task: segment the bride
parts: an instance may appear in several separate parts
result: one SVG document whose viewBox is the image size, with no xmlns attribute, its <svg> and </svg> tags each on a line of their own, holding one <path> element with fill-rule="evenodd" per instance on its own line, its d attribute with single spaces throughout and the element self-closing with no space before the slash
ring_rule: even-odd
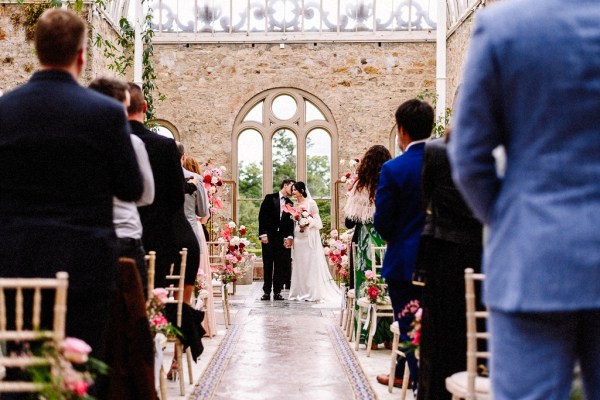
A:
<svg viewBox="0 0 600 400">
<path fill-rule="evenodd" d="M 306 210 L 313 218 L 301 219 L 295 222 L 293 250 L 292 254 L 293 264 L 289 300 L 296 300 L 315 301 L 323 303 L 334 303 L 338 306 L 341 299 L 341 294 L 330 273 L 321 242 L 319 230 L 323 227 L 316 202 L 312 198 L 304 182 L 296 182 L 293 186 L 292 195 L 296 198 L 297 202 L 294 208 L 298 210 Z"/>
</svg>

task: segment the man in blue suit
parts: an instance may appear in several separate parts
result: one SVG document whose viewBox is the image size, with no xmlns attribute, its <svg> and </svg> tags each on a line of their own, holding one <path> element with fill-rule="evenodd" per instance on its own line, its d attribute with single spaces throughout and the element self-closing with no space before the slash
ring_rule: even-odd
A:
<svg viewBox="0 0 600 400">
<path fill-rule="evenodd" d="M 402 333 L 411 329 L 409 324 L 402 325 L 406 321 L 398 317 L 404 307 L 409 301 L 420 298 L 420 291 L 411 282 L 415 266 L 419 241 L 424 225 L 424 214 L 421 201 L 421 170 L 425 144 L 432 131 L 434 116 L 432 106 L 415 98 L 400 105 L 395 114 L 398 132 L 398 144 L 403 154 L 385 163 L 382 168 L 375 200 L 376 210 L 374 217 L 374 225 L 377 231 L 388 244 L 383 264 L 382 274 L 387 284 L 395 316 L 399 322 Z M 416 382 L 416 360 L 413 356 L 407 359 L 411 365 L 411 381 Z M 396 370 L 397 377 L 401 377 L 403 372 L 403 362 Z M 380 383 L 387 384 L 385 377 L 377 377 Z"/>
<path fill-rule="evenodd" d="M 568 399 L 575 361 L 579 362 L 588 400 L 600 399 L 600 35 L 600 2 L 593 0 L 548 0 L 541 2 L 517 0 L 498 3 L 478 13 L 455 114 L 455 131 L 449 147 L 455 181 L 478 218 L 489 226 L 489 235 L 484 251 L 483 267 L 486 274 L 484 300 L 490 309 L 492 387 L 495 399 Z M 506 149 L 506 170 L 502 180 L 497 176 L 492 151 L 501 144 Z"/>
<path fill-rule="evenodd" d="M 66 335 L 83 339 L 91 345 L 95 356 L 103 358 L 105 329 L 111 296 L 116 287 L 117 264 L 117 242 L 112 220 L 112 196 L 127 201 L 136 201 L 142 193 L 143 183 L 129 135 L 130 131 L 121 103 L 79 85 L 77 81 L 85 65 L 87 35 L 88 31 L 85 22 L 75 12 L 53 8 L 42 15 L 37 24 L 35 46 L 41 69 L 33 75 L 28 83 L 0 97 L 0 277 L 54 277 L 57 271 L 69 272 L 69 288 L 66 327 Z M 51 329 L 52 298 L 43 295 L 44 326 Z M 7 307 L 8 313 L 13 313 L 14 307 Z"/>
</svg>

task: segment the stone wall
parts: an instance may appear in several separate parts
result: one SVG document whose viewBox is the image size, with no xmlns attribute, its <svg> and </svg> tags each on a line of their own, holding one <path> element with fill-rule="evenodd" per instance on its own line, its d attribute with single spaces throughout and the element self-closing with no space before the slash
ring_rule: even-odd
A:
<svg viewBox="0 0 600 400">
<path fill-rule="evenodd" d="M 399 104 L 427 89 L 433 90 L 435 86 L 435 43 L 325 43 L 309 44 L 287 44 L 282 50 L 278 44 L 205 44 L 155 45 L 154 50 L 159 89 L 168 96 L 165 101 L 157 103 L 157 117 L 168 120 L 178 128 L 180 136 L 191 154 L 202 160 L 212 157 L 216 159 L 216 164 L 231 167 L 232 131 L 235 118 L 244 104 L 255 95 L 273 87 L 294 87 L 310 92 L 325 103 L 334 116 L 339 135 L 339 158 L 346 159 L 361 156 L 367 148 L 374 144 L 389 145 L 390 132 L 394 124 L 393 114 Z"/>
<path fill-rule="evenodd" d="M 23 24 L 25 11 L 24 5 L 8 4 L 0 4 L 0 65 L 2 69 L 0 76 L 0 91 L 5 92 L 25 83 L 39 67 L 35 52 L 33 41 L 26 39 L 25 28 Z M 97 31 L 105 38 L 114 42 L 117 36 L 115 29 L 97 13 L 92 13 L 87 9 L 82 12 L 82 17 L 92 21 L 89 35 L 87 59 L 87 66 L 80 81 L 84 86 L 95 77 L 103 75 L 108 76 L 115 76 L 115 73 L 108 68 L 109 60 L 105 57 L 101 48 L 94 46 L 93 40 Z"/>
</svg>

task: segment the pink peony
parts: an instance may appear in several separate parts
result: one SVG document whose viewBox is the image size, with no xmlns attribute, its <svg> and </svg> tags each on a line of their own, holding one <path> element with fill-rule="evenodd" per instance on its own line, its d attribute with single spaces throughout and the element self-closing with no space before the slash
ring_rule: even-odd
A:
<svg viewBox="0 0 600 400">
<path fill-rule="evenodd" d="M 167 303 L 168 299 L 168 292 L 166 289 L 162 288 L 157 288 L 153 290 L 153 295 L 163 303 Z"/>
<path fill-rule="evenodd" d="M 153 326 L 159 328 L 168 324 L 168 322 L 164 315 L 160 314 L 152 318 L 151 322 Z"/>
<path fill-rule="evenodd" d="M 368 279 L 373 279 L 375 275 L 374 274 L 372 270 L 369 270 L 365 271 L 365 277 Z"/>
<path fill-rule="evenodd" d="M 60 344 L 60 348 L 65 358 L 69 361 L 79 364 L 85 363 L 88 359 L 88 355 L 93 349 L 85 342 L 79 339 L 75 338 L 68 337 Z"/>
<path fill-rule="evenodd" d="M 338 231 L 336 230 L 332 230 L 331 233 L 330 232 L 332 238 L 337 238 L 338 236 Z"/>
</svg>

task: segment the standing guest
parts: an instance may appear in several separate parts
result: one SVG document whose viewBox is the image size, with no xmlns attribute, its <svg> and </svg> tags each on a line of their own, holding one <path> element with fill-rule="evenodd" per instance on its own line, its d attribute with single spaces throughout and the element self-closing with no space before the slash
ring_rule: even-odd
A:
<svg viewBox="0 0 600 400">
<path fill-rule="evenodd" d="M 486 274 L 484 300 L 490 310 L 492 391 L 494 399 L 568 399 L 574 364 L 579 363 L 587 400 L 600 399 L 600 237 L 600 63 L 600 3 L 596 1 L 549 0 L 542 2 L 516 0 L 498 3 L 478 13 L 457 105 L 455 130 L 449 145 L 454 179 L 476 217 L 489 227 L 489 236 L 484 248 L 483 269 Z M 503 180 L 496 173 L 492 151 L 501 144 L 506 150 L 506 169 Z"/>
<path fill-rule="evenodd" d="M 260 300 L 268 301 L 271 297 L 271 289 L 274 294 L 273 300 L 284 300 L 281 291 L 285 283 L 291 281 L 291 249 L 293 238 L 294 222 L 289 214 L 282 210 L 285 204 L 293 204 L 289 197 L 292 193 L 292 188 L 295 181 L 291 179 L 282 180 L 280 191 L 265 196 L 259 211 L 259 235 L 262 245 L 264 276 L 263 295 Z"/>
<path fill-rule="evenodd" d="M 111 296 L 116 287 L 118 247 L 112 220 L 112 196 L 125 201 L 136 201 L 142 195 L 143 183 L 129 135 L 130 131 L 120 103 L 81 86 L 77 82 L 85 65 L 87 33 L 86 23 L 74 12 L 61 9 L 52 9 L 44 12 L 36 24 L 35 47 L 40 66 L 28 83 L 0 97 L 0 277 L 54 277 L 57 271 L 69 272 L 66 334 L 84 340 L 92 347 L 94 357 L 105 359 L 105 329 Z M 43 325 L 51 329 L 53 299 L 44 295 L 44 314 Z"/>
<path fill-rule="evenodd" d="M 128 257 L 135 261 L 141 279 L 144 295 L 147 296 L 147 268 L 145 258 L 145 251 L 141 240 L 143 229 L 137 207 L 152 204 L 154 197 L 154 180 L 145 145 L 137 136 L 130 134 L 130 138 L 132 143 L 144 182 L 144 190 L 141 197 L 135 202 L 127 202 L 113 197 L 113 221 L 119 245 L 119 257 Z M 117 100 L 123 104 L 125 114 L 130 102 L 129 88 L 126 82 L 117 79 L 100 77 L 95 79 L 90 83 L 89 87 L 94 90 Z"/>
<path fill-rule="evenodd" d="M 167 275 L 171 264 L 176 262 L 179 252 L 173 227 L 173 220 L 177 211 L 182 208 L 184 201 L 184 179 L 180 161 L 180 156 L 174 140 L 162 136 L 147 129 L 143 124 L 147 107 L 141 88 L 133 83 L 129 83 L 129 90 L 131 99 L 128 111 L 128 117 L 133 134 L 140 138 L 145 144 L 154 178 L 155 196 L 152 204 L 144 206 L 138 208 L 143 226 L 142 242 L 146 251 L 156 251 L 156 270 L 154 287 L 165 287 Z"/>
<path fill-rule="evenodd" d="M 192 221 L 197 224 L 198 232 L 198 238 L 200 246 L 200 266 L 197 274 L 202 276 L 206 286 L 204 289 L 210 294 L 205 300 L 205 316 L 202 325 L 206 332 L 207 336 L 211 337 L 217 334 L 216 318 L 214 306 L 214 300 L 212 294 L 213 290 L 212 283 L 212 272 L 210 266 L 209 251 L 207 243 L 207 239 L 204 232 L 204 226 L 210 217 L 209 202 L 206 190 L 201 184 L 197 193 L 198 199 L 194 217 L 196 217 L 196 221 Z M 193 156 L 186 156 L 185 160 L 183 165 L 184 169 L 194 174 L 202 182 L 202 173 L 199 162 Z M 189 201 L 186 195 L 186 203 Z M 188 216 L 188 221 L 192 222 Z"/>
<path fill-rule="evenodd" d="M 482 249 L 482 227 L 480 222 L 475 219 L 452 181 L 451 172 L 446 150 L 446 143 L 450 134 L 448 130 L 446 137 L 433 140 L 426 144 L 422 170 L 423 204 L 427 206 L 427 220 L 425 230 L 429 236 L 425 250 L 426 254 L 419 254 L 418 262 L 419 268 L 425 272 L 426 283 L 423 290 L 419 369 L 419 388 L 417 400 L 450 400 L 451 396 L 445 388 L 445 378 L 465 369 L 466 361 L 466 317 L 464 270 L 468 267 L 480 272 Z"/>
<path fill-rule="evenodd" d="M 385 242 L 373 226 L 373 218 L 375 211 L 375 197 L 382 165 L 392 158 L 388 149 L 381 145 L 375 145 L 368 149 L 360 161 L 357 171 L 357 178 L 350 190 L 344 210 L 347 228 L 356 228 L 352 239 L 357 245 L 356 264 L 351 272 L 351 279 L 355 282 L 356 292 L 360 289 L 361 284 L 365 281 L 365 271 L 372 269 L 372 262 L 370 252 L 370 246 L 383 246 Z M 392 335 L 390 329 L 390 318 L 379 318 L 377 328 L 372 342 L 375 348 L 381 343 L 391 343 Z M 366 334 L 363 330 L 360 337 L 365 341 Z"/>
<path fill-rule="evenodd" d="M 428 104 L 416 98 L 405 102 L 398 107 L 395 116 L 398 132 L 398 144 L 403 154 L 385 163 L 382 168 L 375 201 L 376 207 L 374 218 L 375 229 L 388 244 L 383 264 L 382 275 L 388 285 L 388 290 L 394 311 L 401 332 L 408 332 L 410 328 L 409 321 L 399 317 L 404 307 L 409 301 L 420 298 L 420 291 L 411 282 L 415 266 L 420 237 L 424 224 L 424 213 L 421 206 L 421 171 L 425 142 L 431 134 L 433 123 L 433 108 Z M 414 353 L 408 353 L 407 358 L 411 372 L 411 380 L 414 384 L 418 379 L 418 368 Z M 402 385 L 400 378 L 404 370 L 404 362 L 398 363 L 394 385 Z M 387 385 L 389 380 L 395 377 L 377 376 L 378 382 Z"/>
</svg>

